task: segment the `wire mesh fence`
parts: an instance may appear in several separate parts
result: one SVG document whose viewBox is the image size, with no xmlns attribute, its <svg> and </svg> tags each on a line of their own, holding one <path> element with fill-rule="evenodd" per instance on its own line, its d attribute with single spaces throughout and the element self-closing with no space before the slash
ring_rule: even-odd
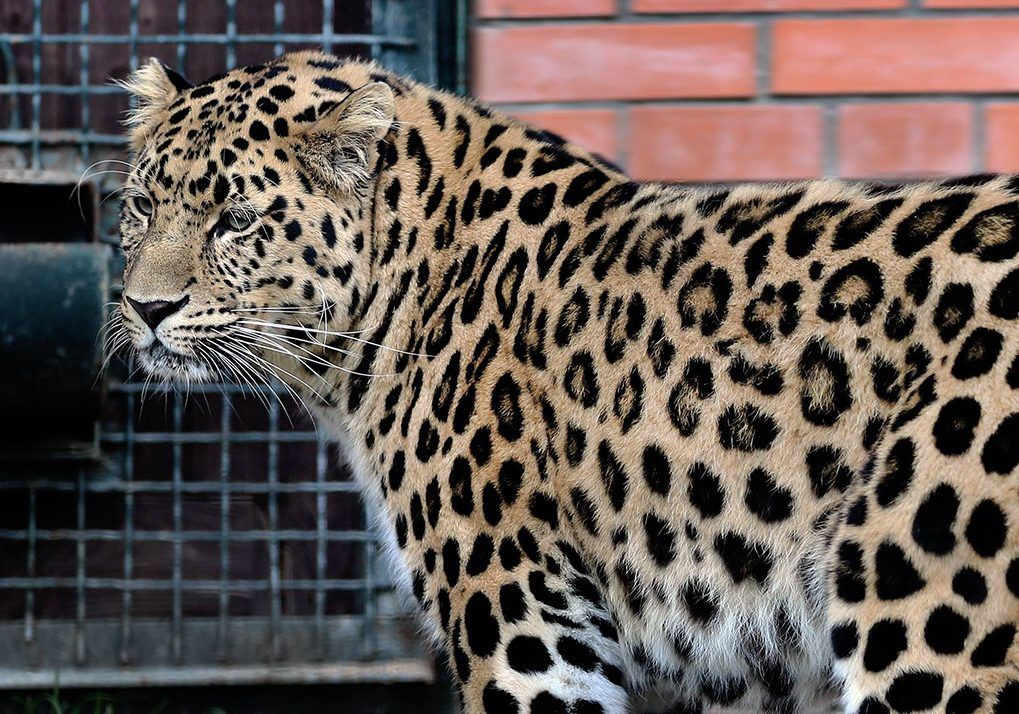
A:
<svg viewBox="0 0 1019 714">
<path fill-rule="evenodd" d="M 233 385 L 205 385 L 185 395 L 147 388 L 128 363 L 116 363 L 106 377 L 106 398 L 96 432 L 100 460 L 43 467 L 0 465 L 0 687 L 63 686 L 283 682 L 429 680 L 432 663 L 415 643 L 414 628 L 398 603 L 349 474 L 303 412 L 282 389 L 264 393 Z M 31 182 L 85 176 L 100 201 L 98 238 L 115 245 L 115 194 L 123 176 L 121 164 L 95 162 L 125 158 L 119 123 L 128 99 L 108 78 L 122 77 L 151 55 L 195 79 L 299 48 L 316 47 L 345 56 L 372 57 L 431 82 L 447 70 L 436 59 L 438 4 L 434 2 L 365 0 L 347 2 L 92 0 L 0 0 L 0 166 Z M 112 273 L 120 273 L 115 250 Z"/>
</svg>

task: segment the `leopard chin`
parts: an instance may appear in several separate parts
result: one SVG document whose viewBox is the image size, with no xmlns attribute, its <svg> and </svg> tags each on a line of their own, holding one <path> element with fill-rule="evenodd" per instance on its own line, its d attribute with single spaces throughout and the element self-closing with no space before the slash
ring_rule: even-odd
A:
<svg viewBox="0 0 1019 714">
<path fill-rule="evenodd" d="M 157 341 L 153 341 L 150 345 L 135 350 L 138 360 L 146 374 L 158 379 L 175 383 L 206 383 L 220 380 L 224 377 L 220 372 L 201 359 L 174 351 Z"/>
</svg>

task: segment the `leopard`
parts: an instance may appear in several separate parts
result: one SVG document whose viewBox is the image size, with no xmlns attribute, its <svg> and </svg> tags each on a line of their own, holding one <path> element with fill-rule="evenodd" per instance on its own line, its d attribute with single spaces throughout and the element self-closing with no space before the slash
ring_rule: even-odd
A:
<svg viewBox="0 0 1019 714">
<path fill-rule="evenodd" d="M 119 330 L 137 362 L 153 377 L 173 381 L 232 380 L 249 387 L 279 383 L 300 398 L 349 464 L 393 564 L 394 580 L 420 617 L 422 634 L 443 655 L 464 712 L 496 714 L 693 713 L 712 705 L 794 713 L 833 699 L 851 712 L 1019 712 L 1019 178 L 997 174 L 891 183 L 830 179 L 710 186 L 633 181 L 612 162 L 488 105 L 411 80 L 373 63 L 304 50 L 193 83 L 154 59 L 124 81 L 136 104 L 127 120 L 130 161 L 119 223 L 125 263 Z"/>
</svg>

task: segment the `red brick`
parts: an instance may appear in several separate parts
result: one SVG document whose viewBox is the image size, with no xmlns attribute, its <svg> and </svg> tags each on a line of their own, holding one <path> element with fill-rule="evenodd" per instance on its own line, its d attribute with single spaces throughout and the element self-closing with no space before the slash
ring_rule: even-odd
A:
<svg viewBox="0 0 1019 714">
<path fill-rule="evenodd" d="M 984 163 L 986 170 L 998 172 L 1019 172 L 1019 104 L 994 103 L 987 106 L 985 116 L 986 122 Z"/>
<path fill-rule="evenodd" d="M 611 109 L 586 109 L 564 108 L 563 109 L 521 110 L 512 113 L 520 119 L 541 128 L 546 129 L 562 136 L 591 151 L 611 160 L 618 158 L 619 154 L 616 111 Z"/>
<path fill-rule="evenodd" d="M 971 105 L 963 102 L 932 102 L 928 103 L 882 104 L 853 104 L 842 106 L 838 116 L 838 138 L 839 174 L 852 177 L 910 177 L 963 174 L 972 172 L 973 126 Z"/>
<path fill-rule="evenodd" d="M 688 106 L 666 107 L 645 105 L 632 107 L 630 125 L 630 168 L 635 178 L 696 181 L 719 181 L 804 178 L 821 175 L 822 119 L 820 108 L 812 106 Z"/>
<path fill-rule="evenodd" d="M 1019 7 L 1019 0 L 924 0 L 924 6 L 935 8 L 1012 8 Z"/>
<path fill-rule="evenodd" d="M 968 17 L 945 19 L 868 19 L 778 20 L 774 26 L 774 90 L 781 94 L 992 92 L 1019 90 L 1019 18 L 995 17 Z"/>
<path fill-rule="evenodd" d="M 517 17 L 561 17 L 606 16 L 615 14 L 617 7 L 616 0 L 475 0 L 474 7 L 475 16 L 484 19 Z"/>
<path fill-rule="evenodd" d="M 647 24 L 582 25 L 568 24 L 506 28 L 484 28 L 474 31 L 474 93 L 485 101 L 512 102 L 699 97 L 745 97 L 754 92 L 754 28 L 748 23 L 707 23 L 692 25 L 651 23 Z"/>
<path fill-rule="evenodd" d="M 633 0 L 632 9 L 637 12 L 650 13 L 691 12 L 779 12 L 783 11 L 889 9 L 905 7 L 908 0 Z"/>
</svg>

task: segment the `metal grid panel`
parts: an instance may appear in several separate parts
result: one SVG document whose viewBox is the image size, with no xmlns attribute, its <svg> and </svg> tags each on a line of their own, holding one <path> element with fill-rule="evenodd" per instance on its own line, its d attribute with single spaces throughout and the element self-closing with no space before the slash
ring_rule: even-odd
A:
<svg viewBox="0 0 1019 714">
<path fill-rule="evenodd" d="M 385 25 L 378 32 L 346 33 L 333 31 L 338 15 L 333 0 L 300 5 L 320 5 L 322 21 L 317 31 L 291 32 L 285 26 L 286 6 L 283 0 L 271 0 L 271 13 L 261 29 L 241 32 L 238 28 L 238 0 L 190 4 L 201 11 L 207 20 L 215 22 L 220 16 L 214 11 L 222 6 L 225 26 L 221 32 L 199 32 L 189 31 L 189 0 L 176 0 L 176 31 L 142 32 L 140 18 L 142 8 L 153 9 L 152 23 L 165 26 L 165 10 L 175 3 L 155 0 L 128 0 L 128 24 L 126 33 L 92 31 L 90 5 L 114 6 L 112 2 L 79 0 L 80 16 L 78 31 L 49 31 L 44 28 L 44 9 L 58 6 L 57 0 L 30 0 L 31 32 L 0 32 L 0 54 L 7 73 L 5 84 L 0 84 L 0 96 L 28 99 L 27 124 L 15 101 L 7 102 L 7 126 L 0 130 L 0 143 L 26 146 L 31 168 L 44 168 L 43 146 L 77 144 L 83 161 L 88 159 L 93 146 L 121 146 L 125 143 L 121 132 L 94 131 L 89 109 L 94 96 L 123 96 L 123 92 L 92 73 L 92 47 L 97 45 L 116 46 L 118 53 L 126 48 L 130 71 L 138 68 L 141 47 L 147 47 L 183 74 L 188 70 L 188 51 L 199 44 L 224 49 L 222 70 L 237 67 L 239 46 L 261 45 L 270 46 L 275 57 L 295 47 L 318 47 L 329 53 L 410 56 L 421 50 L 417 37 L 385 33 Z M 44 81 L 44 49 L 78 46 L 78 83 Z M 75 97 L 80 105 L 80 128 L 55 129 L 44 126 L 43 99 L 66 95 Z M 421 21 L 421 14 L 430 15 L 431 2 L 384 2 L 375 1 L 375 13 L 384 14 L 392 25 Z M 30 50 L 30 81 L 23 81 L 13 73 L 19 50 Z M 3 3 L 10 7 L 29 6 L 28 0 Z M 347 9 L 364 3 L 340 1 Z M 172 48 L 174 57 L 165 57 L 167 48 Z M 60 2 L 64 8 L 72 4 Z"/>
<path fill-rule="evenodd" d="M 412 627 L 396 601 L 350 477 L 298 406 L 281 390 L 266 394 L 230 384 L 194 388 L 189 397 L 150 389 L 134 378 L 131 364 L 115 364 L 98 437 L 105 458 L 100 468 L 85 467 L 55 476 L 27 472 L 0 479 L 0 687 L 51 686 L 58 671 L 61 686 L 108 686 L 171 683 L 425 680 L 432 677 L 431 662 L 416 645 Z M 140 59 L 153 53 L 178 70 L 199 77 L 300 47 L 317 46 L 339 54 L 368 54 L 431 79 L 432 3 L 406 1 L 286 3 L 281 0 L 202 2 L 142 0 L 120 0 L 80 0 L 79 6 L 54 0 L 0 0 L 0 62 L 0 163 L 34 170 L 84 170 L 98 160 L 123 158 L 123 140 L 114 123 L 128 102 L 118 88 L 105 84 L 105 75 L 136 68 Z M 95 180 L 102 194 L 112 198 L 120 182 L 117 164 L 104 164 Z M 113 211 L 106 210 L 107 240 L 115 243 Z M 404 35 L 416 16 L 422 32 Z"/>
</svg>

